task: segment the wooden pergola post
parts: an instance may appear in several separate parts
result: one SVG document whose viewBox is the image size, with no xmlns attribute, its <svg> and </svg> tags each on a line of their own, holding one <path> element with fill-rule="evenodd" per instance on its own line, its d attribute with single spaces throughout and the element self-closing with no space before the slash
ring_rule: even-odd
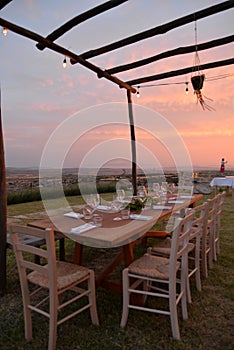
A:
<svg viewBox="0 0 234 350">
<path fill-rule="evenodd" d="M 135 131 L 133 115 L 132 102 L 132 94 L 130 90 L 128 88 L 127 93 L 128 105 L 129 117 L 129 121 L 131 138 L 131 142 L 132 160 L 132 176 L 133 194 L 134 196 L 137 195 L 137 176 L 136 157 L 136 144 Z"/>
<path fill-rule="evenodd" d="M 6 288 L 6 243 L 7 221 L 7 205 L 6 184 L 6 176 L 5 165 L 4 150 L 3 135 L 1 115 L 1 88 L 0 90 L 0 296 L 4 295 Z"/>
</svg>

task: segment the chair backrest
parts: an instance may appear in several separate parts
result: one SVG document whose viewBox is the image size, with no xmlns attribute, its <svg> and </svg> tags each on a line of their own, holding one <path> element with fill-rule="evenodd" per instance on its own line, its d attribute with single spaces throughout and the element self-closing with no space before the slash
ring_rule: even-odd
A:
<svg viewBox="0 0 234 350">
<path fill-rule="evenodd" d="M 209 204 L 207 201 L 197 206 L 192 209 L 194 212 L 194 218 L 193 223 L 192 225 L 193 229 L 191 232 L 190 239 L 192 239 L 198 236 L 202 237 L 205 232 L 207 228 L 208 217 L 209 209 Z"/>
<path fill-rule="evenodd" d="M 217 211 L 218 207 L 219 195 L 218 193 L 216 196 L 211 199 L 208 199 L 207 202 L 209 203 L 208 220 L 210 228 L 211 230 L 213 226 L 214 227 L 216 220 Z"/>
<path fill-rule="evenodd" d="M 28 285 L 27 280 L 27 275 L 34 271 L 38 272 L 42 277 L 48 280 L 48 287 L 53 295 L 57 287 L 56 256 L 55 249 L 54 232 L 50 229 L 42 230 L 34 228 L 18 225 L 10 225 L 9 228 L 12 243 L 16 259 L 19 275 L 23 297 L 25 297 L 25 289 Z M 45 240 L 45 249 L 36 247 L 29 245 L 24 241 L 20 240 L 20 235 L 28 235 L 32 237 L 37 237 Z M 36 255 L 40 257 L 40 263 L 36 263 L 32 258 Z"/>
<path fill-rule="evenodd" d="M 221 214 L 224 201 L 225 199 L 226 193 L 225 191 L 223 192 L 218 194 L 217 197 L 218 197 L 217 204 L 217 215 L 220 215 Z"/>
<path fill-rule="evenodd" d="M 194 218 L 194 212 L 192 209 L 191 212 L 183 218 L 177 218 L 175 228 L 172 234 L 171 250 L 170 257 L 170 279 L 172 279 L 176 278 L 175 272 L 175 268 L 178 261 L 179 259 L 181 262 L 181 271 L 185 272 L 187 270 L 188 258 L 188 245 L 190 238 L 191 231 Z"/>
</svg>

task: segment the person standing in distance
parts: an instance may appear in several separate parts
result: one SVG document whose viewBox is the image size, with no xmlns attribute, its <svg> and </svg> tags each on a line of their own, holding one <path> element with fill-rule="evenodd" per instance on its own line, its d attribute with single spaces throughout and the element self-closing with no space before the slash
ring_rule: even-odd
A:
<svg viewBox="0 0 234 350">
<path fill-rule="evenodd" d="M 220 172 L 223 173 L 225 172 L 225 165 L 227 162 L 227 160 L 226 162 L 224 158 L 223 157 L 221 161 Z"/>
</svg>

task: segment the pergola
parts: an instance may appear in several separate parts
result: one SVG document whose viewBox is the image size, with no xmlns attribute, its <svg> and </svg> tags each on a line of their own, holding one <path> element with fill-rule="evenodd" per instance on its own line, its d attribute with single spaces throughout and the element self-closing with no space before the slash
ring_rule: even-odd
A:
<svg viewBox="0 0 234 350">
<path fill-rule="evenodd" d="M 70 59 L 71 65 L 79 64 L 96 73 L 98 78 L 105 78 L 120 87 L 126 89 L 129 115 L 129 122 L 131 138 L 132 164 L 132 181 L 134 192 L 136 194 L 136 170 L 137 164 L 136 159 L 135 134 L 132 101 L 132 95 L 137 92 L 136 85 L 190 73 L 194 72 L 194 66 L 185 67 L 181 69 L 156 74 L 142 77 L 128 81 L 124 81 L 118 78 L 115 74 L 137 68 L 162 59 L 170 57 L 209 49 L 230 43 L 234 41 L 234 35 L 229 36 L 202 43 L 197 45 L 178 47 L 172 50 L 163 52 L 150 57 L 137 61 L 108 69 L 102 69 L 89 61 L 89 59 L 102 54 L 113 51 L 157 35 L 161 35 L 166 33 L 173 29 L 201 19 L 230 9 L 234 7 L 234 0 L 229 0 L 182 17 L 176 19 L 172 21 L 106 45 L 80 54 L 75 53 L 70 50 L 55 43 L 55 41 L 74 27 L 81 23 L 98 15 L 130 1 L 131 0 L 110 0 L 83 13 L 76 16 L 56 29 L 46 37 L 10 22 L 0 17 L 0 26 L 36 42 L 36 47 L 42 51 L 46 48 L 58 53 Z M 1 108 L 0 111 L 0 191 L 1 195 L 0 200 L 0 295 L 5 294 L 6 284 L 6 224 L 7 220 L 6 209 L 7 205 L 6 184 L 6 178 L 4 154 L 3 137 L 1 118 Z M 234 58 L 232 57 L 224 60 L 200 64 L 199 69 L 204 70 L 234 64 Z M 0 4 L 1 9 L 13 0 L 2 0 Z"/>
</svg>

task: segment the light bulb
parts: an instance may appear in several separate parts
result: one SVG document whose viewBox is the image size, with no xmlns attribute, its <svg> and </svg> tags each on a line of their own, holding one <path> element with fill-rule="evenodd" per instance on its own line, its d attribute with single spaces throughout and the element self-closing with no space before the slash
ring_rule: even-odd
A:
<svg viewBox="0 0 234 350">
<path fill-rule="evenodd" d="M 8 32 L 8 29 L 5 27 L 4 26 L 2 32 L 4 36 L 7 36 Z"/>
<path fill-rule="evenodd" d="M 186 94 L 187 96 L 189 91 L 188 88 L 188 82 L 186 82 Z"/>
<path fill-rule="evenodd" d="M 66 56 L 63 61 L 63 68 L 66 68 L 67 65 Z"/>
<path fill-rule="evenodd" d="M 137 87 L 136 97 L 139 98 L 140 97 L 140 93 L 139 90 L 140 86 Z"/>
</svg>

